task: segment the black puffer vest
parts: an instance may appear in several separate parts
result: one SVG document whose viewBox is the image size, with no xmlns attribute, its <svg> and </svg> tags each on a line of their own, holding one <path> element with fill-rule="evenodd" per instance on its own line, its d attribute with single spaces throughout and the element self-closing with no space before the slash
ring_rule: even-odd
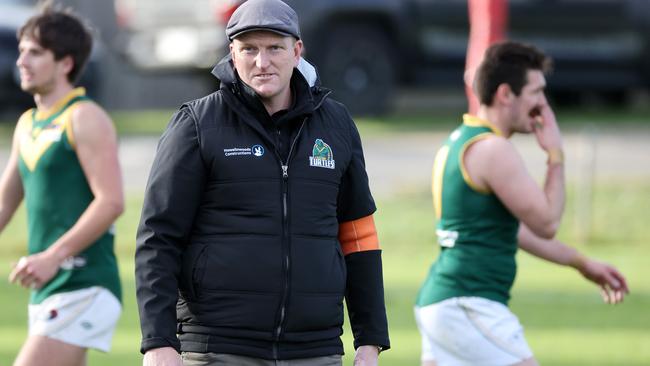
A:
<svg viewBox="0 0 650 366">
<path fill-rule="evenodd" d="M 285 117 L 296 124 L 291 140 L 288 158 L 282 157 L 277 148 L 278 140 L 272 125 L 261 119 L 270 117 L 249 105 L 228 61 L 224 60 L 213 71 L 221 81 L 221 91 L 184 105 L 177 117 L 192 120 L 204 169 L 203 190 L 194 218 L 189 242 L 183 253 L 179 287 L 180 297 L 177 307 L 178 331 L 182 351 L 236 353 L 271 359 L 301 358 L 344 353 L 339 337 L 342 333 L 344 295 L 346 284 L 346 266 L 337 237 L 339 222 L 370 215 L 375 209 L 368 187 L 358 133 L 344 106 L 327 98 L 329 92 L 317 86 L 313 68 L 301 73 L 294 70 L 292 85 L 296 103 Z"/>
</svg>

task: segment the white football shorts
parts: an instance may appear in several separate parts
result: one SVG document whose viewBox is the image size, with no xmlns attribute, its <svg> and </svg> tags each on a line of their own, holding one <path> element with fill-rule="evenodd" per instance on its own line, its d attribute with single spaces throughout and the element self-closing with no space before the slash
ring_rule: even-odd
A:
<svg viewBox="0 0 650 366">
<path fill-rule="evenodd" d="M 438 366 L 471 366 L 475 365 L 490 366 L 502 366 L 515 364 L 533 356 L 531 350 L 524 337 L 523 329 L 517 317 L 502 303 L 478 297 L 456 297 L 422 307 L 415 307 L 415 316 L 422 340 L 422 361 L 436 361 Z"/>
<path fill-rule="evenodd" d="M 106 352 L 110 350 L 112 336 L 123 308 L 117 298 L 108 290 L 102 287 L 91 287 L 68 292 L 55 294 L 47 298 L 41 304 L 30 304 L 28 308 L 29 314 L 29 335 L 42 335 L 66 343 L 85 348 L 91 348 Z"/>
</svg>

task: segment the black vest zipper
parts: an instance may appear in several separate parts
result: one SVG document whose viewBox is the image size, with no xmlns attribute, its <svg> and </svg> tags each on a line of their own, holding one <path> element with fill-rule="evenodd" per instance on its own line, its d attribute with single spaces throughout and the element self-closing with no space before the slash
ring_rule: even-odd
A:
<svg viewBox="0 0 650 366">
<path fill-rule="evenodd" d="M 286 310 L 289 292 L 290 274 L 290 249 L 288 210 L 288 168 L 294 148 L 307 119 L 305 117 L 291 145 L 286 163 L 284 163 L 277 149 L 276 154 L 281 162 L 282 178 L 282 223 L 283 227 L 282 236 L 282 242 L 284 281 L 284 289 L 280 306 L 279 320 L 275 330 L 275 338 L 276 342 L 273 346 L 273 358 L 278 359 L 278 343 L 280 339 L 286 317 Z"/>
</svg>

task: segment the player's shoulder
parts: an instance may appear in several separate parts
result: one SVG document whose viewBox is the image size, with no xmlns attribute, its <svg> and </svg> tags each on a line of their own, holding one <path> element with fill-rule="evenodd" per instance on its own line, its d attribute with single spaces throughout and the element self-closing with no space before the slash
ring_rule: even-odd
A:
<svg viewBox="0 0 650 366">
<path fill-rule="evenodd" d="M 91 116 L 95 114 L 108 114 L 98 103 L 91 99 L 85 99 L 76 102 L 73 106 L 73 110 L 75 114 L 79 114 L 87 116 Z"/>
<path fill-rule="evenodd" d="M 77 102 L 71 112 L 72 123 L 76 125 L 84 124 L 85 125 L 103 125 L 108 124 L 112 125 L 112 121 L 108 113 L 97 103 L 89 99 Z"/>
<path fill-rule="evenodd" d="M 472 143 L 471 149 L 478 152 L 480 156 L 483 156 L 490 159 L 497 158 L 504 155 L 509 155 L 516 152 L 514 146 L 510 140 L 500 135 L 490 133 L 486 133 Z"/>
<path fill-rule="evenodd" d="M 20 126 L 26 123 L 31 122 L 33 113 L 34 113 L 34 108 L 30 108 L 22 113 L 18 119 L 17 121 L 17 125 Z"/>
<path fill-rule="evenodd" d="M 30 108 L 21 114 L 16 123 L 14 131 L 14 143 L 17 144 L 19 143 L 19 136 L 20 136 L 31 131 L 33 118 L 32 117 L 34 112 L 34 108 Z"/>
<path fill-rule="evenodd" d="M 84 100 L 76 103 L 71 113 L 70 123 L 71 127 L 68 131 L 72 143 L 76 145 L 86 142 L 93 144 L 100 140 L 113 139 L 117 136 L 112 120 L 106 111 L 94 101 L 90 100 Z"/>
<path fill-rule="evenodd" d="M 22 113 L 18 119 L 18 121 L 19 121 L 31 118 L 31 117 L 34 112 L 34 109 L 36 108 L 29 108 Z"/>
</svg>

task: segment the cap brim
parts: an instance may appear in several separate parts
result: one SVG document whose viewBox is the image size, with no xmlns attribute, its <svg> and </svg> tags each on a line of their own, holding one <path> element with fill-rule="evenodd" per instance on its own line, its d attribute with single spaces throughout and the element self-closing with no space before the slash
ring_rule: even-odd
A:
<svg viewBox="0 0 650 366">
<path fill-rule="evenodd" d="M 242 30 L 236 33 L 232 34 L 229 38 L 231 41 L 245 33 L 256 31 L 263 31 L 275 33 L 284 36 L 288 36 L 293 37 L 299 39 L 299 38 L 292 34 L 279 30 L 271 28 L 257 27 L 253 27 L 255 28 L 250 28 Z"/>
</svg>

